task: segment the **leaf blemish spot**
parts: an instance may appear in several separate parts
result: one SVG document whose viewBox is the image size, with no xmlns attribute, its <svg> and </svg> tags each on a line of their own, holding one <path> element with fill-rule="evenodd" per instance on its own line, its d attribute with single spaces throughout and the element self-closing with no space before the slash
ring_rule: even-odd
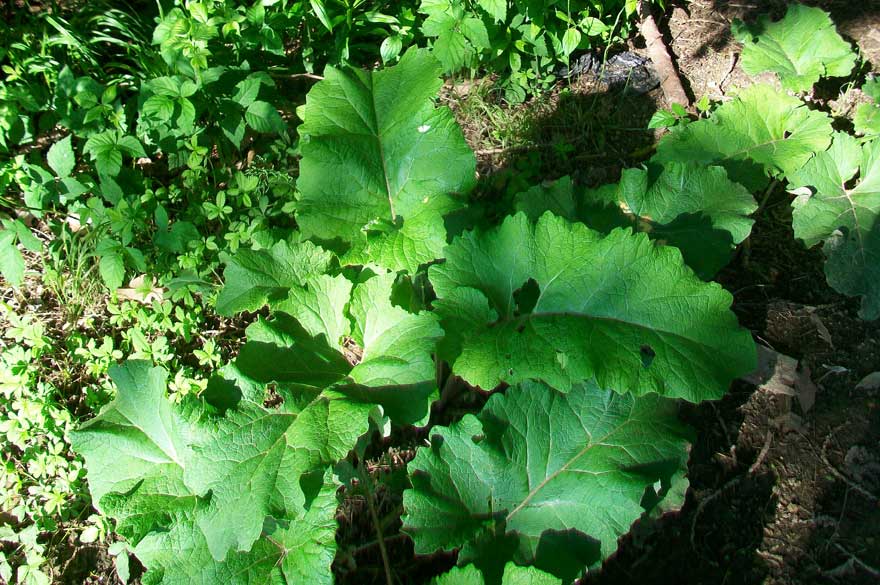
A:
<svg viewBox="0 0 880 585">
<path fill-rule="evenodd" d="M 648 345 L 641 345 L 640 351 L 641 359 L 643 367 L 648 368 L 651 364 L 656 356 L 656 352 Z"/>
</svg>

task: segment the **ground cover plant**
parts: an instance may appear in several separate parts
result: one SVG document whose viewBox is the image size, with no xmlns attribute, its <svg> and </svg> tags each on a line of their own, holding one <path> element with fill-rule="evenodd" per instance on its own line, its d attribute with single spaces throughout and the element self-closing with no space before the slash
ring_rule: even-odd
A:
<svg viewBox="0 0 880 585">
<path fill-rule="evenodd" d="M 823 11 L 795 5 L 782 20 L 735 25 L 747 73 L 774 72 L 781 84 L 756 83 L 721 102 L 699 101 L 696 116 L 681 108 L 656 114 L 650 125 L 670 127 L 658 144 L 610 185 L 584 185 L 575 175 L 547 182 L 533 169 L 502 185 L 484 180 L 453 111 L 440 100 L 444 76 L 466 68 L 495 70 L 512 103 L 551 80 L 552 69 L 595 41 L 622 35 L 633 5 L 566 6 L 541 23 L 518 3 L 457 6 L 291 3 L 182 2 L 156 5 L 155 24 L 126 10 L 46 11 L 22 20 L 21 36 L 39 45 L 36 58 L 23 42 L 10 42 L 5 58 L 0 273 L 5 281 L 0 348 L 0 432 L 3 436 L 0 579 L 17 583 L 80 582 L 89 570 L 54 560 L 66 546 L 102 551 L 105 574 L 142 583 L 396 582 L 390 546 L 405 541 L 405 555 L 423 564 L 404 578 L 435 583 L 567 583 L 591 578 L 627 539 L 662 533 L 665 519 L 685 504 L 696 433 L 679 414 L 724 398 L 732 382 L 756 369 L 756 345 L 731 308 L 735 297 L 712 279 L 741 253 L 774 192 L 790 191 L 793 236 L 807 246 L 821 246 L 829 286 L 858 299 L 865 321 L 878 318 L 878 156 L 870 102 L 855 110 L 852 133 L 807 98 L 815 82 L 858 74 L 856 56 Z M 821 37 L 810 52 L 790 42 L 809 33 Z M 371 56 L 366 68 L 350 62 L 363 46 Z M 365 551 L 376 557 L 372 571 L 360 566 Z M 877 97 L 870 77 L 862 92 Z"/>
</svg>

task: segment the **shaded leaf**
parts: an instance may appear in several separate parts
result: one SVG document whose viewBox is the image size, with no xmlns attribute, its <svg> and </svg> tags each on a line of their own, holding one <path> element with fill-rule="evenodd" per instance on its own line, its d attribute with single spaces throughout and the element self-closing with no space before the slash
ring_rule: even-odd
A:
<svg viewBox="0 0 880 585">
<path fill-rule="evenodd" d="M 561 580 L 549 574 L 532 567 L 522 567 L 509 563 L 505 567 L 501 582 L 505 585 L 561 585 Z M 431 581 L 432 585 L 489 585 L 482 574 L 473 564 L 463 567 L 455 567 L 450 571 L 435 578 Z"/>
<path fill-rule="evenodd" d="M 259 381 L 274 382 L 299 391 L 315 391 L 329 386 L 356 401 L 382 405 L 393 422 L 408 424 L 419 422 L 427 415 L 430 402 L 436 398 L 435 370 L 432 354 L 443 333 L 435 316 L 426 312 L 412 314 L 390 303 L 394 274 L 374 276 L 354 288 L 343 276 L 325 276 L 310 280 L 302 287 L 291 289 L 289 297 L 272 305 L 278 313 L 274 320 L 258 322 L 248 328 L 248 342 L 241 350 L 237 364 L 241 370 Z M 296 320 L 289 319 L 284 313 L 292 315 Z M 354 345 L 344 344 L 348 338 Z"/>
<path fill-rule="evenodd" d="M 258 132 L 265 133 L 284 133 L 286 129 L 286 125 L 277 110 L 270 103 L 258 100 L 251 103 L 247 108 L 244 116 L 247 123 L 250 127 Z"/>
<path fill-rule="evenodd" d="M 797 171 L 789 175 L 790 188 L 799 194 L 792 203 L 794 232 L 809 248 L 823 241 L 823 251 L 826 256 L 825 273 L 830 285 L 843 294 L 862 297 L 860 317 L 870 320 L 880 317 L 880 141 L 876 140 L 860 146 L 856 138 L 843 134 L 836 134 L 830 149 L 817 155 Z M 854 187 L 846 186 L 857 177 Z"/>
</svg>

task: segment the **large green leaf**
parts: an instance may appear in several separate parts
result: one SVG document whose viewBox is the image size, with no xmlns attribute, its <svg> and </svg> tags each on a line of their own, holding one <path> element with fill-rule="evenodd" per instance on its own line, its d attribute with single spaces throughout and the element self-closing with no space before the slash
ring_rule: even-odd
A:
<svg viewBox="0 0 880 585">
<path fill-rule="evenodd" d="M 391 291 L 395 275 L 386 274 L 373 277 L 351 290 L 351 283 L 341 276 L 320 278 L 301 289 L 292 289 L 289 297 L 272 305 L 278 315 L 271 321 L 260 320 L 247 329 L 249 342 L 241 349 L 237 364 L 249 376 L 260 381 L 277 383 L 299 391 L 313 392 L 329 386 L 355 401 L 382 405 L 393 422 L 408 424 L 419 422 L 427 415 L 430 402 L 436 395 L 435 369 L 432 355 L 443 332 L 435 315 L 425 312 L 414 314 L 391 304 Z"/>
<path fill-rule="evenodd" d="M 793 204 L 793 226 L 795 235 L 809 247 L 824 241 L 823 250 L 827 258 L 825 271 L 829 284 L 842 293 L 854 296 L 862 296 L 861 317 L 871 320 L 880 317 L 880 140 L 875 140 L 860 146 L 856 139 L 846 134 L 836 134 L 831 148 L 812 159 L 801 169 L 789 176 L 790 186 L 798 195 Z M 854 186 L 848 187 L 857 176 Z"/>
<path fill-rule="evenodd" d="M 367 431 L 370 406 L 354 403 L 329 390 L 305 400 L 285 399 L 281 406 L 272 410 L 253 400 L 241 399 L 221 416 L 193 398 L 177 406 L 165 397 L 167 372 L 143 362 L 129 362 L 110 371 L 119 391 L 114 401 L 72 435 L 74 448 L 85 458 L 91 495 L 97 507 L 119 522 L 119 531 L 131 540 L 137 554 L 148 568 L 146 583 L 265 583 L 282 575 L 288 584 L 302 582 L 302 575 L 311 575 L 317 582 L 330 583 L 329 568 L 335 549 L 333 522 L 336 483 L 328 469 L 346 454 L 360 435 Z"/>
<path fill-rule="evenodd" d="M 435 108 L 432 100 L 441 85 L 439 64 L 425 51 L 409 50 L 397 65 L 377 72 L 328 68 L 324 80 L 316 84 L 307 97 L 303 124 L 300 128 L 302 156 L 297 186 L 302 195 L 296 217 L 305 236 L 329 240 L 338 238 L 353 248 L 346 262 L 354 264 L 370 263 L 394 270 L 403 269 L 415 271 L 419 265 L 441 257 L 446 238 L 443 216 L 461 205 L 454 195 L 468 191 L 474 184 L 475 158 L 448 108 Z"/>
<path fill-rule="evenodd" d="M 704 278 L 710 278 L 729 261 L 732 249 L 749 235 L 753 221 L 748 217 L 757 207 L 755 200 L 744 187 L 729 180 L 725 170 L 720 167 L 670 162 L 663 167 L 650 163 L 645 169 L 625 169 L 619 183 L 575 195 L 570 180 L 564 178 L 547 187 L 539 186 L 517 196 L 517 208 L 525 211 L 533 220 L 548 210 L 574 221 L 582 221 L 592 228 L 606 233 L 615 227 L 625 226 L 647 233 L 652 240 L 675 246 L 680 249 L 686 263 Z"/>
<path fill-rule="evenodd" d="M 451 341 L 445 350 L 461 352 L 449 356 L 454 372 L 472 384 L 489 389 L 503 383 L 513 384 L 528 379 L 540 379 L 562 391 L 583 380 L 596 380 L 600 386 L 638 394 L 653 392 L 695 401 L 722 396 L 732 379 L 754 370 L 756 350 L 748 332 L 739 328 L 730 309 L 732 296 L 715 283 L 703 283 L 684 265 L 677 249 L 656 246 L 644 235 L 617 228 L 606 237 L 582 225 L 545 213 L 534 226 L 523 213 L 507 218 L 500 227 L 485 233 L 468 232 L 446 249 L 447 263 L 430 267 L 429 276 L 439 298 L 434 306 Z"/>
<path fill-rule="evenodd" d="M 751 75 L 772 71 L 778 75 L 784 88 L 797 92 L 807 91 L 822 77 L 844 77 L 849 75 L 855 65 L 857 57 L 850 45 L 837 32 L 828 14 L 820 9 L 797 4 L 791 4 L 782 20 L 773 23 L 768 16 L 761 17 L 756 24 L 751 26 L 735 23 L 734 34 L 744 44 L 741 64 L 744 71 Z"/>
<path fill-rule="evenodd" d="M 756 84 L 746 89 L 733 100 L 720 106 L 709 119 L 700 120 L 675 130 L 660 141 L 654 161 L 661 163 L 672 161 L 718 164 L 726 168 L 730 179 L 742 184 L 755 193 L 767 183 L 766 174 L 792 173 L 799 168 L 816 153 L 823 151 L 829 146 L 832 132 L 831 119 L 824 113 L 808 109 L 800 100 L 785 94 L 768 85 Z"/>
<path fill-rule="evenodd" d="M 645 511 L 641 503 L 663 496 L 673 477 L 686 466 L 688 450 L 687 434 L 678 421 L 675 402 L 653 395 L 638 397 L 601 390 L 591 384 L 577 384 L 565 395 L 541 383 L 529 382 L 492 396 L 478 417 L 469 414 L 453 426 L 433 428 L 429 447 L 422 447 L 408 467 L 413 488 L 404 491 L 404 530 L 413 538 L 417 554 L 461 548 L 460 561 L 473 561 L 495 583 L 507 560 L 534 566 L 569 581 L 585 568 L 615 552 L 617 541 Z M 648 490 L 655 497 L 642 499 Z"/>
</svg>

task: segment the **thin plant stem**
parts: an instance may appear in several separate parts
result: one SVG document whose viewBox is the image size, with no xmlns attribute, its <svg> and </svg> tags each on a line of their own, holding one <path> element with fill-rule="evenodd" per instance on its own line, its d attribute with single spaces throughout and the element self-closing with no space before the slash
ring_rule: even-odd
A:
<svg viewBox="0 0 880 585">
<path fill-rule="evenodd" d="M 373 524 L 376 532 L 377 542 L 380 552 L 384 568 L 387 585 L 394 585 L 390 562 L 382 532 L 381 524 L 373 499 L 372 480 L 364 467 L 362 458 L 359 458 L 358 467 L 366 493 L 366 500 Z"/>
</svg>

